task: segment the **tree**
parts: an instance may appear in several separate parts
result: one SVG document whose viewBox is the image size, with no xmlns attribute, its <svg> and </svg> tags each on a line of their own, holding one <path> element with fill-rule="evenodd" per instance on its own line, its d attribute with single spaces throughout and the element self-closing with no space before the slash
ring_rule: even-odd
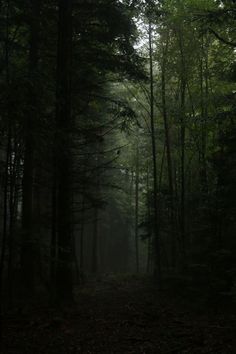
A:
<svg viewBox="0 0 236 354">
<path fill-rule="evenodd" d="M 33 127 L 35 123 L 33 120 L 37 120 L 38 105 L 37 88 L 37 75 L 39 55 L 39 42 L 40 20 L 40 7 L 41 5 L 39 0 L 32 0 L 30 5 L 30 20 L 29 61 L 28 88 L 27 97 L 28 101 L 24 133 L 25 137 L 24 165 L 23 169 L 22 188 L 22 233 L 21 254 L 22 276 L 22 280 L 24 291 L 30 296 L 32 296 L 34 289 L 34 266 L 35 244 L 33 225 L 33 189 L 34 167 L 34 153 L 36 141 L 35 140 L 36 135 Z"/>
<path fill-rule="evenodd" d="M 56 268 L 56 281 L 57 295 L 60 301 L 67 302 L 71 302 L 73 297 L 72 290 L 72 276 L 71 272 L 72 252 L 72 235 L 71 212 L 71 175 L 72 167 L 70 143 L 72 123 L 71 116 L 71 80 L 72 20 L 72 1 L 64 0 L 60 0 L 58 6 L 59 15 L 58 32 L 57 67 L 56 102 L 56 121 L 55 154 L 56 164 L 55 170 L 56 188 L 56 224 L 57 238 L 58 256 Z"/>
</svg>

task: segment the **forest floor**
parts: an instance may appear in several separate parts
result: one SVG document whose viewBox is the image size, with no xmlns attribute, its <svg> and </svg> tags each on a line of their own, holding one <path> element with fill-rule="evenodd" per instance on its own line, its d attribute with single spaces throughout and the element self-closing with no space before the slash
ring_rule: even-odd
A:
<svg viewBox="0 0 236 354">
<path fill-rule="evenodd" d="M 210 353 L 215 354 L 236 353 L 236 316 L 213 306 L 207 311 L 194 301 L 186 302 L 183 296 L 176 296 L 175 292 L 165 291 L 159 292 L 151 286 L 150 280 L 136 277 L 116 278 L 108 277 L 98 281 L 90 282 L 85 286 L 77 291 L 77 305 L 72 309 L 67 309 L 61 312 L 46 308 L 35 309 L 34 313 L 26 314 L 14 312 L 5 315 L 3 321 L 3 336 L 1 346 L 1 354 L 63 354 L 92 353 L 111 354 L 115 353 L 128 354 L 146 354 L 150 353 L 163 354 L 195 354 Z"/>
</svg>

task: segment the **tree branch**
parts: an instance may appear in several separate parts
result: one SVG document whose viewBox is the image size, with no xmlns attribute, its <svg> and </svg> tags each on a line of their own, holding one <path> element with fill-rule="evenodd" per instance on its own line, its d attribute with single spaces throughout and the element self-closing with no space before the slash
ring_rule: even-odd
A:
<svg viewBox="0 0 236 354">
<path fill-rule="evenodd" d="M 225 44 L 233 47 L 236 47 L 236 42 L 227 41 L 229 40 L 223 38 L 216 32 L 211 28 L 209 28 L 209 32 L 213 34 L 216 38 Z"/>
</svg>

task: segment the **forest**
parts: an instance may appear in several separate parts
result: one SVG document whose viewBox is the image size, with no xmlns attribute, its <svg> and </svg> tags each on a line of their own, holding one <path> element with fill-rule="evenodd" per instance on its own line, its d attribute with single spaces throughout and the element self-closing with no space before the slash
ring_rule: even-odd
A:
<svg viewBox="0 0 236 354">
<path fill-rule="evenodd" d="M 236 81 L 236 0 L 0 0 L 0 353 L 5 354 L 74 354 L 78 353 L 125 354 L 199 354 L 203 353 L 222 354 L 236 353 Z"/>
</svg>

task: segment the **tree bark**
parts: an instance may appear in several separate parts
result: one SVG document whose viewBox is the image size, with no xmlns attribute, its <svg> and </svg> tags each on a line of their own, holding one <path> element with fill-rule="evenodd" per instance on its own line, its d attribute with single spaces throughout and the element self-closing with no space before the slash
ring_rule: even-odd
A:
<svg viewBox="0 0 236 354">
<path fill-rule="evenodd" d="M 34 260 L 35 242 L 33 232 L 33 185 L 34 163 L 35 138 L 34 129 L 34 120 L 37 119 L 37 91 L 36 93 L 37 79 L 36 75 L 37 73 L 39 54 L 39 41 L 40 19 L 40 0 L 31 0 L 30 15 L 30 38 L 29 61 L 29 68 L 28 105 L 29 108 L 26 116 L 25 133 L 25 144 L 24 159 L 22 189 L 22 234 L 21 255 L 22 283 L 24 296 L 32 296 L 34 292 L 34 279 L 35 267 Z"/>
<path fill-rule="evenodd" d="M 11 117 L 9 113 L 9 109 L 8 98 L 7 103 L 6 119 L 8 122 L 7 129 L 7 135 L 6 156 L 4 170 L 3 196 L 3 219 L 2 240 L 0 256 L 0 344 L 2 341 L 2 320 L 3 298 L 4 275 L 5 265 L 5 258 L 7 246 L 8 228 L 8 195 L 9 173 L 9 161 L 11 160 L 12 150 L 12 145 L 11 141 L 12 137 L 12 124 Z M 6 75 L 5 79 L 7 88 L 9 88 L 10 79 L 9 64 L 9 18 L 10 4 L 8 0 L 6 11 L 6 29 L 5 36 L 6 34 L 5 43 L 5 65 Z M 1 350 L 1 343 L 0 345 L 0 352 Z"/>
<path fill-rule="evenodd" d="M 85 222 L 85 197 L 83 194 L 82 199 L 82 205 L 81 220 L 81 224 L 80 241 L 80 259 L 79 257 L 80 265 L 80 279 L 82 283 L 84 280 L 84 240 Z"/>
<path fill-rule="evenodd" d="M 201 47 L 200 70 L 200 78 L 201 100 L 201 140 L 200 163 L 200 176 L 201 188 L 204 195 L 208 191 L 207 181 L 207 173 L 206 154 L 207 138 L 206 125 L 208 114 L 208 97 L 209 93 L 208 82 L 208 54 L 204 51 L 208 51 L 207 46 L 205 48 L 204 42 L 204 38 L 202 34 L 201 43 Z"/>
<path fill-rule="evenodd" d="M 147 273 L 150 273 L 151 269 L 152 255 L 152 236 L 151 217 L 150 196 L 150 180 L 149 165 L 147 165 L 146 185 L 147 191 L 147 201 L 146 199 L 147 207 L 147 215 L 148 229 L 147 227 L 148 235 L 148 240 L 147 259 Z"/>
<path fill-rule="evenodd" d="M 180 129 L 180 135 L 181 157 L 181 163 L 180 161 L 181 169 L 181 185 L 180 208 L 180 231 L 182 243 L 182 254 L 183 258 L 182 260 L 184 268 L 186 265 L 186 210 L 185 206 L 186 202 L 186 195 L 185 184 L 186 186 L 185 177 L 185 139 L 186 133 L 185 110 L 186 86 L 186 73 L 184 53 L 182 33 L 181 28 L 179 34 L 180 57 L 181 61 L 180 66 L 181 64 L 180 71 Z"/>
<path fill-rule="evenodd" d="M 98 209 L 96 205 L 94 208 L 94 213 L 93 230 L 93 235 L 92 252 L 92 272 L 93 274 L 97 274 L 98 270 Z"/>
<path fill-rule="evenodd" d="M 57 252 L 56 279 L 57 301 L 64 303 L 73 301 L 73 295 L 72 274 L 71 263 L 73 259 L 72 246 L 72 205 L 71 201 L 72 167 L 70 144 L 72 124 L 71 117 L 71 55 L 72 33 L 72 0 L 59 0 L 58 4 L 59 8 L 58 37 L 57 66 L 56 99 L 56 171 L 55 175 L 56 181 L 56 221 L 57 243 Z"/>
<path fill-rule="evenodd" d="M 140 270 L 139 261 L 139 234 L 138 230 L 139 220 L 139 149 L 137 145 L 136 156 L 136 164 L 135 183 L 135 249 L 136 267 L 136 271 L 138 274 Z"/>
<path fill-rule="evenodd" d="M 55 293 L 56 289 L 55 288 L 56 275 L 57 253 L 57 221 L 57 190 L 56 169 L 56 160 L 55 151 L 54 153 L 54 159 L 53 163 L 54 169 L 52 179 L 52 198 L 51 202 L 52 207 L 51 222 L 51 231 L 50 252 L 50 280 L 51 294 L 50 294 L 52 302 L 55 300 Z"/>
<path fill-rule="evenodd" d="M 150 109 L 151 131 L 152 154 L 153 172 L 153 198 L 154 220 L 154 243 L 155 257 L 154 274 L 158 279 L 160 288 L 161 286 L 161 269 L 160 248 L 159 232 L 158 217 L 158 185 L 157 172 L 156 149 L 156 144 L 154 116 L 154 88 L 153 65 L 153 59 L 152 36 L 152 26 L 150 21 L 149 23 L 149 59 L 150 81 Z"/>
<path fill-rule="evenodd" d="M 8 247 L 8 306 L 11 307 L 13 291 L 12 273 L 13 263 L 13 238 L 14 234 L 16 217 L 17 213 L 18 197 L 18 192 L 16 184 L 17 180 L 17 171 L 19 170 L 20 162 L 19 155 L 18 157 L 16 134 L 13 134 L 14 143 L 14 147 L 11 147 L 11 151 L 9 165 L 10 180 L 9 187 L 9 224 Z"/>
<path fill-rule="evenodd" d="M 168 180 L 169 185 L 170 205 L 170 213 L 171 235 L 171 259 L 172 267 L 175 267 L 176 261 L 176 239 L 175 235 L 176 231 L 174 207 L 174 193 L 173 182 L 172 161 L 171 150 L 170 135 L 169 124 L 167 112 L 166 99 L 166 64 L 168 48 L 169 40 L 169 32 L 167 35 L 165 46 L 163 49 L 162 66 L 161 78 L 162 88 L 162 108 L 164 124 L 165 132 L 166 152 L 167 158 Z"/>
</svg>

